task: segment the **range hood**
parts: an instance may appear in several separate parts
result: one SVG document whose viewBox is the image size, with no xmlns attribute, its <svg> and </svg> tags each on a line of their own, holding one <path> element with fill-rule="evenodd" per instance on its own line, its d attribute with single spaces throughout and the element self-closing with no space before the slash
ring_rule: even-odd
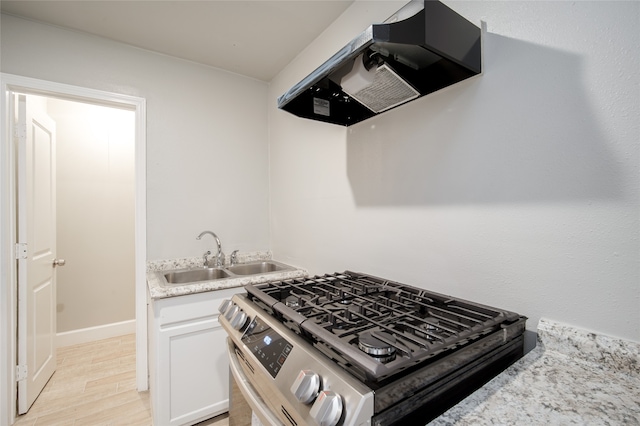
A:
<svg viewBox="0 0 640 426">
<path fill-rule="evenodd" d="M 301 117 L 347 126 L 360 122 L 410 101 L 481 73 L 481 33 L 479 28 L 440 2 L 433 0 L 413 0 L 383 23 L 372 25 L 300 82 L 278 98 L 278 108 Z"/>
</svg>

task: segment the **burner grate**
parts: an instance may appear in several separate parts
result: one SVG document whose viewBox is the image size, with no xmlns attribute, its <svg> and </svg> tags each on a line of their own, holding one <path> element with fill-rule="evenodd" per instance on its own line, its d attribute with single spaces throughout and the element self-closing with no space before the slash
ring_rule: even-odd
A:
<svg viewBox="0 0 640 426">
<path fill-rule="evenodd" d="M 271 307 L 271 312 L 291 329 L 304 337 L 349 370 L 354 369 L 368 380 L 380 380 L 428 359 L 469 344 L 500 329 L 502 325 L 518 320 L 518 314 L 501 310 L 367 275 L 347 272 L 247 286 L 249 297 Z M 393 359 L 387 358 L 383 361 L 362 349 L 367 346 L 358 343 L 366 336 L 384 342 L 393 349 Z"/>
</svg>

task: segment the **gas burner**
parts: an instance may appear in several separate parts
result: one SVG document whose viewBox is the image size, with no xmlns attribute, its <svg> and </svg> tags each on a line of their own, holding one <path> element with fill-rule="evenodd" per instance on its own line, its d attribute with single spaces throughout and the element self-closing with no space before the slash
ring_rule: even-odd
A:
<svg viewBox="0 0 640 426">
<path fill-rule="evenodd" d="M 295 296 L 290 296 L 286 298 L 285 303 L 286 306 L 294 309 L 299 307 L 300 305 L 299 298 Z"/>
<path fill-rule="evenodd" d="M 430 322 L 424 322 L 421 326 L 421 328 L 425 329 L 428 331 L 440 331 L 440 328 L 435 324 L 439 324 L 439 323 L 438 319 L 428 318 L 424 320 Z"/>
<path fill-rule="evenodd" d="M 385 364 L 390 362 L 396 359 L 396 354 L 394 353 L 391 354 L 386 356 L 371 356 L 374 360 L 382 364 Z"/>
<path fill-rule="evenodd" d="M 333 301 L 343 305 L 348 305 L 352 303 L 351 299 L 348 294 L 346 294 L 344 290 L 338 290 L 340 291 L 336 291 L 328 293 L 328 299 L 329 301 Z"/>
<path fill-rule="evenodd" d="M 369 355 L 376 356 L 387 356 L 395 353 L 395 347 L 391 344 L 383 341 L 373 336 L 372 332 L 364 332 L 359 334 L 358 339 L 358 348 Z M 396 341 L 395 337 L 387 333 L 381 332 L 375 333 L 391 342 L 395 342 Z"/>
</svg>

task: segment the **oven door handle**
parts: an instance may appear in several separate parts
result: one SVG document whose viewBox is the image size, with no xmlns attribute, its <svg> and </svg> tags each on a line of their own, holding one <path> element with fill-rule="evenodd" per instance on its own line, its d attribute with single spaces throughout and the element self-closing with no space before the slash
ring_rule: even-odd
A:
<svg viewBox="0 0 640 426">
<path fill-rule="evenodd" d="M 228 350 L 230 365 L 230 369 L 235 380 L 241 392 L 249 405 L 262 422 L 266 422 L 270 426 L 283 426 L 282 422 L 274 416 L 269 407 L 268 407 L 250 382 L 240 366 L 238 358 L 235 352 L 234 344 L 231 338 L 227 337 Z"/>
</svg>

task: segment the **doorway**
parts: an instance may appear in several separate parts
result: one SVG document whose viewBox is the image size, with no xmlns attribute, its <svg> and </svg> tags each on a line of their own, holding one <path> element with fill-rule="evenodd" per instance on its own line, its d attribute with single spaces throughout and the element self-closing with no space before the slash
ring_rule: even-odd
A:
<svg viewBox="0 0 640 426">
<path fill-rule="evenodd" d="M 15 167 L 16 151 L 13 141 L 12 127 L 14 110 L 12 103 L 13 93 L 32 94 L 131 111 L 135 114 L 135 196 L 134 244 L 135 260 L 135 321 L 136 343 L 136 384 L 138 391 L 148 390 L 147 371 L 146 288 L 146 206 L 145 202 L 146 186 L 145 175 L 146 157 L 146 137 L 145 126 L 146 104 L 143 98 L 134 97 L 5 74 L 0 75 L 1 84 L 2 108 L 1 116 L 3 120 L 0 149 L 2 156 L 0 164 L 0 175 L 2 179 L 0 228 L 2 239 L 0 250 L 0 346 L 0 411 L 0 424 L 11 424 L 15 419 L 16 395 L 16 337 L 17 275 L 15 258 L 16 244 L 16 180 Z"/>
<path fill-rule="evenodd" d="M 56 193 L 57 255 L 65 260 L 65 266 L 57 268 L 57 346 L 67 346 L 135 332 L 135 328 L 123 329 L 135 325 L 134 246 L 134 152 L 135 124 L 133 111 L 54 98 L 30 97 L 41 100 L 47 114 L 56 124 Z"/>
</svg>

